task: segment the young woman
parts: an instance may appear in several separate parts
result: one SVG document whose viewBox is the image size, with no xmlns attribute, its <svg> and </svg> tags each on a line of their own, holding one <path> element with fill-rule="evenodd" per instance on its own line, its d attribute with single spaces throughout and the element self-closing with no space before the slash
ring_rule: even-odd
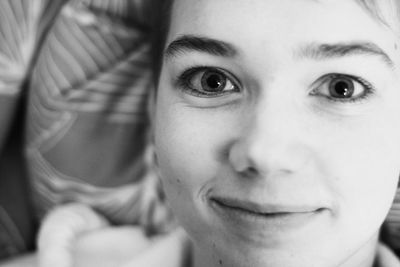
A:
<svg viewBox="0 0 400 267">
<path fill-rule="evenodd" d="M 398 1 L 300 0 L 177 0 L 165 2 L 164 39 L 159 53 L 158 81 L 153 110 L 154 141 L 158 166 L 167 197 L 178 219 L 193 241 L 193 267 L 241 266 L 295 267 L 352 267 L 399 266 L 399 262 L 385 263 L 379 238 L 380 228 L 391 206 L 397 187 L 400 170 L 400 72 Z"/>
</svg>

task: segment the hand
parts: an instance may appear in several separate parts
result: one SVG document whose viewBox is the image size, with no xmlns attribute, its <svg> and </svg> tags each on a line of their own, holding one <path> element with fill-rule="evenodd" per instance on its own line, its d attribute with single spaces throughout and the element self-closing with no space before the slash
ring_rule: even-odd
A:
<svg viewBox="0 0 400 267">
<path fill-rule="evenodd" d="M 26 254 L 24 255 L 20 255 L 12 258 L 5 261 L 0 261 L 0 267 L 37 267 L 37 258 L 35 254 Z"/>
<path fill-rule="evenodd" d="M 150 247 L 155 240 L 150 240 L 144 233 L 142 228 L 130 226 L 119 227 L 113 226 L 106 227 L 91 231 L 81 235 L 75 240 L 74 244 L 71 248 L 71 256 L 73 259 L 73 267 L 86 267 L 90 266 L 103 267 L 112 267 L 121 266 L 140 255 Z M 143 265 L 143 267 L 147 267 L 147 265 Z"/>
<path fill-rule="evenodd" d="M 38 236 L 38 262 L 40 267 L 51 267 L 55 266 L 62 267 L 73 267 L 73 262 L 72 249 L 75 243 L 75 240 L 81 235 L 85 233 L 106 227 L 108 223 L 105 219 L 98 214 L 89 207 L 82 204 L 75 203 L 73 204 L 61 205 L 50 211 L 42 223 Z"/>
<path fill-rule="evenodd" d="M 188 258 L 189 241 L 183 230 L 179 229 L 169 234 L 163 236 L 150 239 L 144 235 L 142 229 L 131 227 L 108 227 L 106 228 L 97 230 L 80 237 L 74 250 L 74 267 L 85 267 L 89 266 L 104 267 L 166 267 L 175 267 L 188 266 L 183 262 L 187 262 Z"/>
<path fill-rule="evenodd" d="M 90 208 L 82 204 L 71 204 L 58 207 L 47 216 L 42 225 L 39 235 L 39 245 L 38 259 L 40 267 L 86 267 L 90 266 L 103 267 L 147 267 L 158 266 L 169 267 L 188 266 L 181 263 L 188 259 L 189 240 L 183 230 L 179 229 L 169 234 L 150 238 L 146 236 L 142 228 L 137 226 L 125 226 L 121 227 L 111 226 L 98 214 Z"/>
</svg>

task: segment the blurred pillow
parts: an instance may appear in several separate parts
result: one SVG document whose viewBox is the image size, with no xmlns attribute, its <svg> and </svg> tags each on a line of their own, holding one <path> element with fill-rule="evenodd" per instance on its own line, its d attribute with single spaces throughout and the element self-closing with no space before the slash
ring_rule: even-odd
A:
<svg viewBox="0 0 400 267">
<path fill-rule="evenodd" d="M 26 129 L 26 153 L 29 169 L 29 174 L 33 187 L 36 206 L 41 216 L 55 205 L 70 202 L 87 203 L 117 224 L 130 223 L 134 224 L 141 223 L 149 224 L 154 216 L 160 221 L 169 216 L 164 207 L 163 201 L 156 177 L 145 161 L 148 125 L 148 120 L 146 112 L 147 98 L 152 86 L 150 67 L 150 24 L 146 19 L 147 1 L 117 0 L 73 0 L 65 4 L 54 21 L 41 47 L 33 71 L 29 90 Z"/>
</svg>

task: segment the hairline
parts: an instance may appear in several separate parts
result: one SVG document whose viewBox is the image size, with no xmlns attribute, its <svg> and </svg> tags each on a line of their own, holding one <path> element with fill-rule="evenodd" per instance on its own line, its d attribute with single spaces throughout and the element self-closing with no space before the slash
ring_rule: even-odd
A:
<svg viewBox="0 0 400 267">
<path fill-rule="evenodd" d="M 153 43 L 153 67 L 154 81 L 157 86 L 164 58 L 164 53 L 167 46 L 167 40 L 170 28 L 172 12 L 175 0 L 154 0 L 160 7 L 160 14 L 158 20 L 162 20 L 156 28 L 155 34 L 159 35 L 157 39 L 159 43 Z M 380 8 L 379 0 L 353 0 L 358 4 L 374 19 L 386 26 L 390 27 L 389 23 L 386 20 L 382 14 Z M 400 18 L 400 4 L 396 4 L 397 12 Z"/>
</svg>

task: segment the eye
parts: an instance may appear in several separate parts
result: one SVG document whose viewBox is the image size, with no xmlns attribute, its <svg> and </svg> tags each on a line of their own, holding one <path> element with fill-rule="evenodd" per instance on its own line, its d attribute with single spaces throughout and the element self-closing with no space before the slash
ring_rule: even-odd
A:
<svg viewBox="0 0 400 267">
<path fill-rule="evenodd" d="M 322 78 L 322 81 L 317 88 L 313 89 L 311 95 L 316 95 L 323 96 L 333 101 L 352 102 L 359 100 L 361 100 L 367 96 L 374 91 L 373 86 L 368 82 L 362 78 L 354 76 L 341 74 L 331 74 Z"/>
<path fill-rule="evenodd" d="M 197 68 L 190 69 L 184 72 L 178 79 L 178 84 L 184 91 L 196 96 L 203 97 L 215 97 L 225 95 L 230 93 L 239 91 L 239 87 L 232 76 L 227 72 L 223 70 L 216 68 L 203 67 Z"/>
</svg>

